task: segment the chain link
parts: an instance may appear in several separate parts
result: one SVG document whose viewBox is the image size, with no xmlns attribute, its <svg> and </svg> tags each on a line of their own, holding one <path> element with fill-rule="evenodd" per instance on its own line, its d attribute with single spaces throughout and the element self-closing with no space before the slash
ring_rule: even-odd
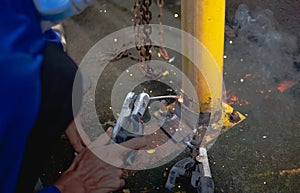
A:
<svg viewBox="0 0 300 193">
<path fill-rule="evenodd" d="M 162 9 L 164 5 L 164 0 L 157 0 L 157 4 L 159 8 L 158 20 L 160 27 L 159 35 L 160 37 L 159 42 L 154 42 L 154 46 L 151 44 L 153 43 L 150 37 L 152 32 L 152 29 L 150 23 L 152 19 L 152 14 L 150 8 L 152 4 L 152 0 L 135 0 L 134 7 L 134 25 L 135 45 L 137 52 L 137 57 L 129 51 L 126 47 L 119 49 L 115 49 L 113 52 L 107 53 L 102 57 L 101 61 L 110 61 L 112 62 L 120 60 L 124 58 L 128 58 L 132 60 L 140 62 L 142 70 L 144 71 L 146 76 L 153 78 L 157 78 L 161 76 L 161 72 L 157 70 L 152 69 L 148 64 L 152 57 L 151 51 L 152 45 L 156 51 L 157 48 L 158 51 L 165 60 L 169 59 L 168 53 L 165 47 L 155 45 L 158 43 L 162 46 L 164 41 L 164 36 L 162 27 L 163 23 L 163 13 Z"/>
<path fill-rule="evenodd" d="M 164 39 L 164 33 L 162 28 L 163 22 L 163 11 L 162 9 L 164 5 L 164 0 L 157 0 L 157 4 L 159 8 L 158 21 L 160 28 L 159 27 L 160 31 L 159 29 L 160 42 L 158 42 L 162 45 L 163 45 Z M 169 60 L 169 56 L 167 51 L 165 47 L 161 46 L 159 48 L 159 52 L 163 57 L 165 60 Z"/>
<path fill-rule="evenodd" d="M 152 34 L 152 29 L 150 23 L 152 19 L 152 14 L 150 10 L 150 6 L 152 5 L 152 0 L 137 0 L 135 1 L 134 10 L 134 17 L 135 15 L 134 24 L 135 36 L 136 44 L 136 48 L 138 52 L 139 61 L 142 62 L 150 61 L 151 59 L 151 52 L 152 42 L 150 38 L 151 32 Z"/>
</svg>

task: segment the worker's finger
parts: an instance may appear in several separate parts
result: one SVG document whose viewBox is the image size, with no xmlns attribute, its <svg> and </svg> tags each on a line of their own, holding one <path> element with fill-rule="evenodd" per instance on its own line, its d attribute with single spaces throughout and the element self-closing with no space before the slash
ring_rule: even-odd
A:
<svg viewBox="0 0 300 193">
<path fill-rule="evenodd" d="M 69 125 L 67 129 L 66 128 L 65 133 L 67 137 L 68 138 L 70 143 L 74 149 L 75 151 L 79 153 L 80 152 L 85 148 L 85 144 L 82 141 L 80 136 L 78 132 L 75 124 L 73 120 Z"/>
<path fill-rule="evenodd" d="M 109 137 L 111 138 L 113 133 L 113 127 L 109 127 L 106 132 Z"/>
<path fill-rule="evenodd" d="M 108 192 L 116 191 L 117 190 L 125 185 L 125 180 L 123 179 L 103 179 L 103 180 L 99 182 L 96 186 L 96 190 L 97 189 L 102 191 L 99 191 L 99 193 Z"/>
<path fill-rule="evenodd" d="M 70 123 L 65 131 L 70 143 L 76 152 L 79 153 L 86 147 L 86 145 L 90 143 L 90 139 L 89 138 L 84 131 L 82 127 L 80 116 L 79 114 L 78 114 L 71 123 Z"/>
<path fill-rule="evenodd" d="M 77 132 L 79 133 L 82 144 L 84 144 L 85 147 L 92 142 L 91 141 L 90 139 L 84 130 L 82 124 L 80 115 L 77 115 L 74 119 L 75 125 L 76 123 Z"/>
</svg>

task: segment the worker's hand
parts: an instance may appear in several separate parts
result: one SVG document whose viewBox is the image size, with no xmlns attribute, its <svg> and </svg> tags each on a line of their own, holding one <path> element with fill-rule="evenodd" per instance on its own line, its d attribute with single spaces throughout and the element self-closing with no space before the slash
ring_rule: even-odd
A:
<svg viewBox="0 0 300 193">
<path fill-rule="evenodd" d="M 82 127 L 81 122 L 80 116 L 79 113 L 69 125 L 65 131 L 65 135 L 66 134 L 68 138 L 70 143 L 76 152 L 79 153 L 84 150 L 86 146 L 90 143 L 90 139 L 89 138 L 84 131 Z"/>
<path fill-rule="evenodd" d="M 123 163 L 123 157 L 127 152 L 117 150 L 113 150 L 119 148 L 114 148 L 117 144 L 108 145 L 112 131 L 112 128 L 109 128 L 107 134 L 103 134 L 96 140 L 90 144 L 89 148 L 85 148 L 76 156 L 71 165 L 63 174 L 60 178 L 55 185 L 62 193 L 106 193 L 114 191 L 120 188 L 125 184 L 124 180 L 121 176 L 125 177 L 122 169 L 111 165 L 103 161 L 96 156 L 94 154 L 92 151 L 100 151 L 104 154 L 106 154 L 102 156 L 113 156 L 115 161 L 121 165 L 122 167 Z M 146 144 L 146 140 L 143 138 L 135 138 L 120 144 L 131 149 L 138 149 L 144 147 Z"/>
</svg>

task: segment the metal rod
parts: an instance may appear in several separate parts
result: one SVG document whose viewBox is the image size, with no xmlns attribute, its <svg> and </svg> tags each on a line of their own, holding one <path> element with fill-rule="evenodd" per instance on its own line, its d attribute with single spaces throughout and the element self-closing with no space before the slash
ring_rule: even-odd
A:
<svg viewBox="0 0 300 193">
<path fill-rule="evenodd" d="M 169 98 L 178 99 L 181 97 L 177 95 L 167 95 L 165 96 L 160 96 L 150 97 L 150 100 L 154 100 L 165 99 Z"/>
</svg>

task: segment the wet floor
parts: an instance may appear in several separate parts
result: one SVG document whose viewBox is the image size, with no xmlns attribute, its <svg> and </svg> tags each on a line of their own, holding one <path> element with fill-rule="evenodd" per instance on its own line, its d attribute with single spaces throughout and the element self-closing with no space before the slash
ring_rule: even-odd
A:
<svg viewBox="0 0 300 193">
<path fill-rule="evenodd" d="M 300 23 L 299 13 L 294 10 L 300 6 L 298 1 L 280 1 L 270 4 L 266 1 L 260 1 L 260 9 L 254 9 L 258 5 L 249 0 L 249 7 L 238 7 L 242 1 L 229 0 L 227 4 L 227 27 L 229 31 L 225 34 L 224 77 L 227 98 L 227 102 L 248 118 L 244 122 L 234 127 L 220 137 L 208 153 L 215 185 L 215 192 L 228 192 L 232 193 L 249 192 L 277 192 L 296 193 L 300 188 L 300 167 L 299 163 L 300 157 L 299 151 L 300 123 L 300 59 L 298 55 Z M 67 37 L 69 54 L 79 63 L 89 49 L 99 40 L 111 33 L 124 27 L 132 26 L 133 22 L 132 2 L 117 0 L 97 0 L 93 6 L 80 15 L 67 20 L 64 24 Z M 167 164 L 155 169 L 137 172 L 134 176 L 129 178 L 125 187 L 119 191 L 136 193 L 143 192 L 170 192 L 164 189 L 167 173 L 173 163 L 187 155 L 184 153 L 179 157 Z M 96 103 L 97 108 L 102 124 L 115 122 L 111 111 L 110 94 L 114 83 L 121 71 L 132 64 L 128 59 L 114 64 L 122 67 L 116 67 L 112 64 L 111 69 L 103 79 L 108 84 L 102 84 L 101 91 L 97 95 L 100 102 Z M 174 1 L 168 0 L 164 8 L 164 24 L 180 28 L 180 1 Z M 43 178 L 45 183 L 51 183 L 68 164 L 70 160 L 58 161 L 53 160 L 54 170 L 46 171 Z M 85 121 L 86 127 L 91 128 L 89 135 L 94 138 L 99 134 L 97 123 L 89 122 L 88 116 Z M 177 184 L 177 192 L 192 192 L 187 186 L 188 182 L 182 178 L 181 183 Z M 63 143 L 64 148 L 72 158 L 72 152 L 67 144 Z M 152 5 L 153 16 L 158 14 L 158 7 Z M 180 65 L 179 56 L 174 63 Z M 153 17 L 154 24 L 158 22 L 156 17 Z M 242 18 L 246 15 L 246 19 Z"/>
</svg>

